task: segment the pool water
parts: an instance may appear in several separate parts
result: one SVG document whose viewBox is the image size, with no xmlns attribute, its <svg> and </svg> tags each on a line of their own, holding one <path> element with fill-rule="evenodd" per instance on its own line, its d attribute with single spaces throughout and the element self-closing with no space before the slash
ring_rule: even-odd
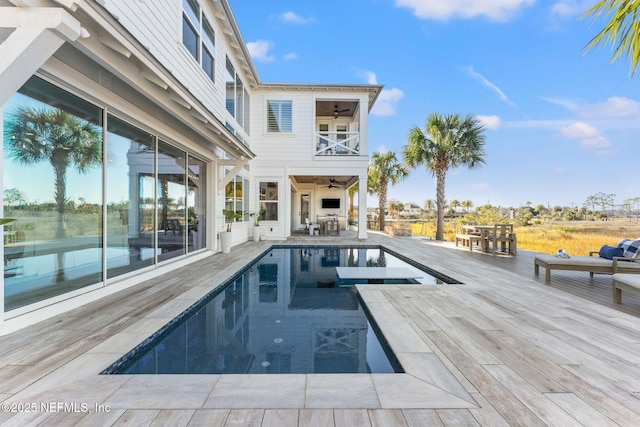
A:
<svg viewBox="0 0 640 427">
<path fill-rule="evenodd" d="M 383 373 L 402 372 L 402 369 L 361 306 L 355 286 L 338 281 L 335 267 L 348 266 L 376 267 L 388 264 L 416 269 L 381 249 L 363 248 L 333 248 L 287 247 L 272 249 L 243 270 L 218 291 L 214 291 L 103 372 L 110 374 L 242 374 L 313 373 Z M 419 271 L 423 277 L 417 283 L 435 283 L 439 280 Z"/>
</svg>

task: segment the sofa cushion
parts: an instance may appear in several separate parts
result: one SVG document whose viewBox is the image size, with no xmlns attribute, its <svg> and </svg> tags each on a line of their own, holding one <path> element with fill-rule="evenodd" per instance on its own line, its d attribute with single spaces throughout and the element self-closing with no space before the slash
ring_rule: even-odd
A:
<svg viewBox="0 0 640 427">
<path fill-rule="evenodd" d="M 624 249 L 620 247 L 616 247 L 607 245 L 603 245 L 599 251 L 599 256 L 602 258 L 613 260 L 613 257 L 623 257 L 624 251 Z"/>
</svg>

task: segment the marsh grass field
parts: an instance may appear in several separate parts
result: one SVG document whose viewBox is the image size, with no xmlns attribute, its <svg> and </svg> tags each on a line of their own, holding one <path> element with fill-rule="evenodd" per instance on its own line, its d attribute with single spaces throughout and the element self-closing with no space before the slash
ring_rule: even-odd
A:
<svg viewBox="0 0 640 427">
<path fill-rule="evenodd" d="M 597 251 L 604 245 L 616 246 L 622 238 L 636 239 L 640 238 L 640 221 L 634 220 L 598 221 L 549 221 L 542 224 L 515 227 L 518 249 L 524 249 L 544 253 L 555 254 L 558 249 L 563 249 L 571 255 L 588 255 L 592 251 Z M 412 224 L 412 233 L 416 235 L 435 236 L 435 221 L 423 223 Z M 445 239 L 453 242 L 457 229 L 461 228 L 459 222 L 447 221 L 445 225 Z"/>
</svg>

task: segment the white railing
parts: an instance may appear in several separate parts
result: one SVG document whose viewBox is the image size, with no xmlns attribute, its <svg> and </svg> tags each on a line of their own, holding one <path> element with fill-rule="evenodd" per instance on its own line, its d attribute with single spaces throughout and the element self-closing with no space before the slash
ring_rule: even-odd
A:
<svg viewBox="0 0 640 427">
<path fill-rule="evenodd" d="M 359 132 L 344 132 L 346 131 L 330 132 L 324 131 L 315 133 L 315 156 L 355 156 L 360 154 L 359 140 L 360 136 Z"/>
</svg>

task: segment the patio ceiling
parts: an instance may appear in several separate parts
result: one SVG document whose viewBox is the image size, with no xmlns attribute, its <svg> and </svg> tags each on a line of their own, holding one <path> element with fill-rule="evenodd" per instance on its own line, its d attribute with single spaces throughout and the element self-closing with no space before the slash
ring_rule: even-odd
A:
<svg viewBox="0 0 640 427">
<path fill-rule="evenodd" d="M 357 176 L 305 176 L 297 175 L 291 177 L 296 183 L 301 184 L 314 184 L 320 186 L 328 186 L 332 181 L 336 186 L 336 184 L 343 188 L 347 188 L 356 183 L 358 178 Z"/>
<path fill-rule="evenodd" d="M 353 118 L 358 109 L 358 101 L 332 100 L 316 100 L 316 116 L 333 116 L 336 118 L 340 117 Z"/>
</svg>

